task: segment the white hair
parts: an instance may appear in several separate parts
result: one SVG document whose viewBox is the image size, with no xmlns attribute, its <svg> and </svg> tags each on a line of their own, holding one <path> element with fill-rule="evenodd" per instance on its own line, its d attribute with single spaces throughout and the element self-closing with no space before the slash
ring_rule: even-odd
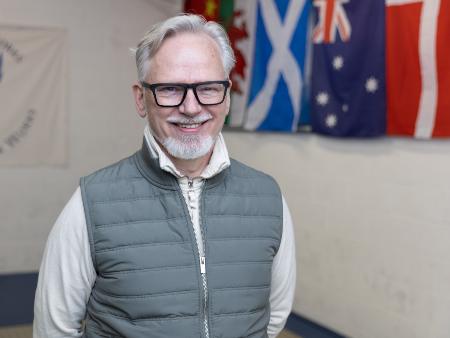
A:
<svg viewBox="0 0 450 338">
<path fill-rule="evenodd" d="M 190 14 L 180 14 L 155 25 L 147 32 L 139 43 L 135 52 L 136 63 L 139 81 L 144 81 L 147 77 L 150 66 L 150 62 L 152 58 L 156 53 L 165 39 L 180 33 L 204 33 L 211 37 L 217 44 L 220 49 L 223 67 L 227 76 L 229 75 L 235 63 L 235 57 L 227 34 L 224 28 L 219 24 L 212 21 L 208 21 L 202 16 Z"/>
<path fill-rule="evenodd" d="M 162 144 L 169 154 L 176 158 L 188 160 L 199 158 L 207 154 L 211 150 L 215 143 L 216 139 L 209 135 L 202 136 L 198 135 L 183 135 L 180 140 L 174 137 L 168 137 L 161 142 Z"/>
</svg>

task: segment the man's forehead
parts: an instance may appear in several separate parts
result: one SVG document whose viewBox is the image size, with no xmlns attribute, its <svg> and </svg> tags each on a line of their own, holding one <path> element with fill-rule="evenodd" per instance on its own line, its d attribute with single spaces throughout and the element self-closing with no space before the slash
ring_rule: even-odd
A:
<svg viewBox="0 0 450 338">
<path fill-rule="evenodd" d="M 213 76 L 215 80 L 224 76 L 224 70 L 219 46 L 211 37 L 203 33 L 198 34 L 188 33 L 180 33 L 166 39 L 150 61 L 150 71 L 149 76 L 158 80 L 164 79 L 168 77 L 173 78 L 179 77 L 192 76 L 194 72 L 199 76 Z M 209 78 L 200 80 L 211 80 Z"/>
<path fill-rule="evenodd" d="M 208 50 L 211 55 L 215 57 L 220 57 L 220 49 L 216 41 L 211 37 L 204 33 L 200 33 L 185 32 L 181 33 L 178 33 L 169 37 L 164 40 L 159 48 L 155 54 L 156 57 L 159 54 L 164 54 L 164 56 L 176 56 L 183 52 L 193 52 L 201 50 L 202 51 Z M 176 51 L 176 53 L 172 52 Z"/>
</svg>

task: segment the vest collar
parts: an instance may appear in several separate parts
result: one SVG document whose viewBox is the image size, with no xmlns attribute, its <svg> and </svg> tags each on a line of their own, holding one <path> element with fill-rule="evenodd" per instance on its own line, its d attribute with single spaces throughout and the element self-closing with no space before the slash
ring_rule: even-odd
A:
<svg viewBox="0 0 450 338">
<path fill-rule="evenodd" d="M 165 171 L 160 168 L 158 159 L 152 158 L 151 154 L 146 141 L 144 138 L 141 150 L 136 153 L 135 157 L 137 166 L 143 176 L 151 182 L 159 187 L 171 190 L 178 190 L 177 185 L 178 186 L 176 177 Z"/>
<path fill-rule="evenodd" d="M 142 147 L 135 155 L 136 164 L 143 176 L 154 184 L 162 188 L 170 190 L 178 190 L 179 188 L 177 178 L 172 174 L 160 168 L 160 164 L 158 158 L 151 157 L 151 152 L 144 136 Z M 205 189 L 211 188 L 221 183 L 228 174 L 230 168 L 227 167 L 215 175 L 205 180 Z"/>
<path fill-rule="evenodd" d="M 221 133 L 219 133 L 215 142 L 212 155 L 208 163 L 199 176 L 202 179 L 209 179 L 219 173 L 230 165 L 230 160 L 225 142 Z M 144 130 L 144 137 L 147 143 L 148 148 L 150 152 L 150 157 L 158 159 L 160 168 L 170 173 L 178 178 L 185 177 L 175 166 L 169 157 L 165 153 L 155 139 L 151 132 L 148 123 Z"/>
</svg>

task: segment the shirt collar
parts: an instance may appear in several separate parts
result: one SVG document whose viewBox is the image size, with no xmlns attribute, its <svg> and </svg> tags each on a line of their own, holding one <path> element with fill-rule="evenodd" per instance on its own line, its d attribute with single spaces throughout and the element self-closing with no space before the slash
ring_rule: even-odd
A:
<svg viewBox="0 0 450 338">
<path fill-rule="evenodd" d="M 212 155 L 208 164 L 200 175 L 200 178 L 207 179 L 211 178 L 230 166 L 230 161 L 224 138 L 220 132 L 215 143 Z M 186 177 L 175 166 L 169 157 L 164 152 L 151 133 L 149 126 L 147 124 L 144 130 L 145 139 L 149 149 L 151 157 L 159 160 L 159 165 L 161 169 L 179 178 Z"/>
</svg>

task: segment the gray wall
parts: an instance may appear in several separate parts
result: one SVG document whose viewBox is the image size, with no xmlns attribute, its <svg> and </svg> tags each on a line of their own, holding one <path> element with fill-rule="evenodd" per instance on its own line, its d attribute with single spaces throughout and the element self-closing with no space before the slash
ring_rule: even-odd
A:
<svg viewBox="0 0 450 338">
<path fill-rule="evenodd" d="M 232 156 L 271 174 L 280 182 L 294 218 L 297 244 L 298 278 L 294 309 L 298 313 L 350 336 L 360 338 L 380 338 L 449 337 L 450 299 L 450 245 L 450 218 L 448 177 L 450 170 L 449 141 L 419 141 L 408 139 L 344 140 L 323 138 L 315 135 L 249 134 L 226 131 L 225 136 Z M 0 23 L 63 27 L 69 32 L 69 67 L 68 88 L 70 144 L 69 163 L 65 168 L 28 168 L 0 169 L 0 274 L 37 270 L 47 235 L 58 214 L 77 186 L 79 176 L 124 157 L 137 148 L 141 142 L 143 123 L 135 112 L 130 86 L 135 79 L 134 62 L 128 51 L 151 24 L 176 12 L 181 8 L 181 1 L 153 0 L 62 0 L 0 0 Z"/>
</svg>

